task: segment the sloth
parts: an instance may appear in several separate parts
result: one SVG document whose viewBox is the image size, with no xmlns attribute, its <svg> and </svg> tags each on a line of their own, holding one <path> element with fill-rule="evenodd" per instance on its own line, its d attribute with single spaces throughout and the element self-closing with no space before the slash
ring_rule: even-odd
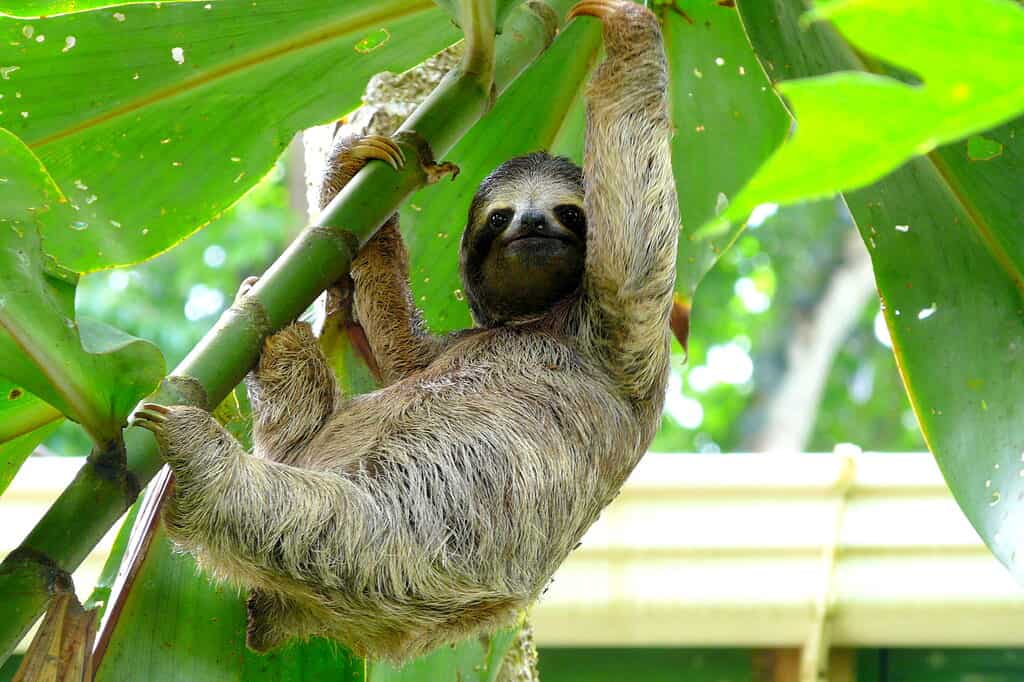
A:
<svg viewBox="0 0 1024 682">
<path fill-rule="evenodd" d="M 170 537 L 215 576 L 250 588 L 247 645 L 267 652 L 293 638 L 325 637 L 340 641 L 358 655 L 401 662 L 435 648 L 506 624 L 542 594 L 555 571 L 617 492 L 648 446 L 659 423 L 669 363 L 669 329 L 679 217 L 670 159 L 666 64 L 659 25 L 651 11 L 625 0 L 584 0 L 569 13 L 602 19 L 607 56 L 588 87 L 584 168 L 542 152 L 508 160 L 484 180 L 472 201 L 461 245 L 460 269 L 475 327 L 445 336 L 429 335 L 409 293 L 407 256 L 394 217 L 367 242 L 352 264 L 353 306 L 380 371 L 383 387 L 366 395 L 343 397 L 308 325 L 296 322 L 269 337 L 247 382 L 253 409 L 254 455 L 249 455 L 207 412 L 196 407 L 144 404 L 134 422 L 152 431 L 177 481 L 163 513 Z M 370 136 L 337 146 L 323 190 L 327 200 L 365 164 L 379 159 L 397 167 L 405 160 L 390 138 Z"/>
</svg>

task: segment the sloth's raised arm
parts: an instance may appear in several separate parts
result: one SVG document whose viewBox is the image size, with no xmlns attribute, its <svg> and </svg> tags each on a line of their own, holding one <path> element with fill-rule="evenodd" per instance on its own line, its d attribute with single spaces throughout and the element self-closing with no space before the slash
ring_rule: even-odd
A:
<svg viewBox="0 0 1024 682">
<path fill-rule="evenodd" d="M 668 320 L 672 301 L 679 216 L 669 148 L 671 132 L 667 106 L 667 67 L 658 21 L 653 14 L 638 4 L 613 0 L 592 0 L 578 4 L 572 15 L 588 14 L 602 19 L 607 57 L 589 86 L 584 167 L 585 201 L 588 229 L 581 340 L 591 346 L 627 394 L 640 397 L 659 389 L 668 355 Z"/>
</svg>

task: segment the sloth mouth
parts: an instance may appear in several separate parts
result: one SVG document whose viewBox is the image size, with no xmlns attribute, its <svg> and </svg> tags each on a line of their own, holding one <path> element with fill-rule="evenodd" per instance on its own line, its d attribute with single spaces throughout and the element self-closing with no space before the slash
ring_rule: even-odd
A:
<svg viewBox="0 0 1024 682">
<path fill-rule="evenodd" d="M 503 235 L 502 242 L 507 246 L 517 242 L 530 243 L 535 243 L 555 241 L 561 242 L 571 245 L 576 245 L 580 244 L 580 238 L 573 232 L 560 226 L 541 225 L 527 227 L 517 226 L 510 229 Z"/>
<path fill-rule="evenodd" d="M 571 244 L 577 241 L 566 236 L 562 236 L 538 234 L 526 234 L 519 235 L 507 241 L 506 245 L 521 243 L 532 243 L 549 242 L 554 241 Z"/>
</svg>

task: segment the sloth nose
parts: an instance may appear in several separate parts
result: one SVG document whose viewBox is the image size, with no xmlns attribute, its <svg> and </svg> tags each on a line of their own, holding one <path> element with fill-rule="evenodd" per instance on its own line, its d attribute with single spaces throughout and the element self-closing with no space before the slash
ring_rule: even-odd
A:
<svg viewBox="0 0 1024 682">
<path fill-rule="evenodd" d="M 545 215 L 542 211 L 534 210 L 529 210 L 522 213 L 520 219 L 520 223 L 524 229 L 537 232 L 543 232 L 547 226 L 547 219 Z"/>
</svg>

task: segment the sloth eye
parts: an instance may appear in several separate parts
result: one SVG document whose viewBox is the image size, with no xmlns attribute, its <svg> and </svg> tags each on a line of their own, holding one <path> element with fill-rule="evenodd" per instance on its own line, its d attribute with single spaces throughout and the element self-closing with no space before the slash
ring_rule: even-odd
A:
<svg viewBox="0 0 1024 682">
<path fill-rule="evenodd" d="M 505 210 L 493 211 L 489 216 L 488 221 L 490 225 L 495 228 L 503 228 L 509 223 L 510 217 L 509 212 Z"/>
<path fill-rule="evenodd" d="M 555 207 L 554 212 L 559 221 L 566 227 L 574 231 L 578 231 L 585 226 L 585 218 L 583 212 L 578 206 L 572 205 L 563 205 Z"/>
</svg>

